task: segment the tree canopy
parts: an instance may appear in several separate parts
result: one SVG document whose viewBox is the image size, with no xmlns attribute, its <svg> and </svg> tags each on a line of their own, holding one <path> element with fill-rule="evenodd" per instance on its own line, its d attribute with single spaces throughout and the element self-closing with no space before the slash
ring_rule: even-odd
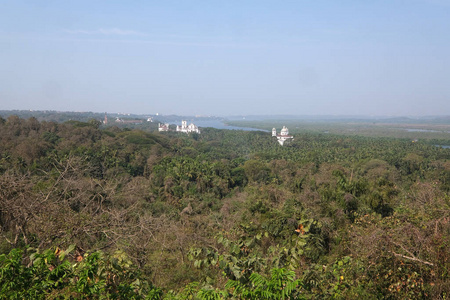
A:
<svg viewBox="0 0 450 300">
<path fill-rule="evenodd" d="M 21 299 L 25 298 L 204 299 L 278 299 L 381 298 L 398 299 L 449 298 L 450 235 L 450 149 L 404 139 L 299 132 L 288 146 L 281 147 L 268 132 L 252 132 L 204 128 L 200 136 L 103 126 L 95 122 L 78 121 L 59 123 L 11 116 L 0 123 L 0 298 Z"/>
</svg>

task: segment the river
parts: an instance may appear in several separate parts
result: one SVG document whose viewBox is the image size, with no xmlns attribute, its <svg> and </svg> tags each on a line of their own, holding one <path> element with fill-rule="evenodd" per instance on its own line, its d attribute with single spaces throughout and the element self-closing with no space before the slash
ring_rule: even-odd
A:
<svg viewBox="0 0 450 300">
<path fill-rule="evenodd" d="M 234 130 L 253 131 L 261 131 L 270 132 L 266 130 L 265 130 L 247 127 L 230 126 L 225 124 L 224 124 L 222 120 L 197 120 L 192 122 L 193 123 L 197 126 L 200 127 L 210 127 L 218 129 Z M 186 123 L 191 124 L 191 120 Z M 181 121 L 176 123 L 177 124 L 181 124 Z"/>
</svg>

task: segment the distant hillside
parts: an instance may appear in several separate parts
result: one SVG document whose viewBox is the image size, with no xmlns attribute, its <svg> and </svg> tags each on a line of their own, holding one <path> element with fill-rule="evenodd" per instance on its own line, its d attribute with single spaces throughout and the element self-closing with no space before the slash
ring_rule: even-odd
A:
<svg viewBox="0 0 450 300">
<path fill-rule="evenodd" d="M 86 112 L 65 112 L 45 110 L 41 111 L 25 110 L 0 110 L 0 116 L 6 119 L 8 117 L 12 115 L 16 115 L 21 118 L 27 119 L 31 117 L 34 117 L 40 121 L 52 121 L 60 123 L 65 122 L 70 120 L 79 121 L 85 122 L 89 120 L 94 119 L 102 120 L 104 117 L 104 113 Z"/>
</svg>

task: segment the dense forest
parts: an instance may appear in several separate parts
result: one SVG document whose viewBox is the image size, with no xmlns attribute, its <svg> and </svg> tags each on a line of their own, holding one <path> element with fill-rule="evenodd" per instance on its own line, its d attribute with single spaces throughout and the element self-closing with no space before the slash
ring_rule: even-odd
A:
<svg viewBox="0 0 450 300">
<path fill-rule="evenodd" d="M 449 299 L 450 293 L 450 150 L 410 139 L 345 135 L 299 130 L 289 145 L 281 147 L 269 132 L 221 130 L 202 127 L 202 134 L 159 133 L 155 131 L 102 126 L 98 121 L 69 121 L 62 123 L 10 116 L 0 120 L 0 298 L 13 299 L 356 299 Z"/>
</svg>

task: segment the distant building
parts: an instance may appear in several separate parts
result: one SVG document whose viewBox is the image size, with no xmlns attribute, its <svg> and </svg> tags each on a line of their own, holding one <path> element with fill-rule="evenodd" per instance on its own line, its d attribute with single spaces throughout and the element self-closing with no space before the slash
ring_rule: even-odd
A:
<svg viewBox="0 0 450 300">
<path fill-rule="evenodd" d="M 188 125 L 187 126 L 187 121 L 184 120 L 183 119 L 181 127 L 180 125 L 177 125 L 176 130 L 178 132 L 189 133 L 194 132 L 200 134 L 200 130 L 199 129 L 196 125 L 192 123 Z M 163 124 L 159 123 L 158 126 L 158 131 L 161 132 L 165 132 L 170 131 L 169 126 L 169 124 Z"/>
<path fill-rule="evenodd" d="M 279 144 L 283 146 L 285 141 L 287 141 L 293 139 L 293 135 L 289 135 L 289 131 L 287 127 L 285 126 L 284 125 L 279 134 L 278 135 L 275 128 L 272 129 L 272 136 L 277 138 L 277 140 L 279 143 Z"/>
<path fill-rule="evenodd" d="M 108 123 L 108 121 L 107 114 L 105 111 L 104 121 L 103 122 L 106 126 Z"/>
<path fill-rule="evenodd" d="M 158 131 L 161 132 L 165 132 L 169 131 L 169 124 L 163 124 L 159 123 L 158 126 Z"/>
<path fill-rule="evenodd" d="M 188 125 L 187 126 L 187 121 L 183 120 L 181 126 L 177 125 L 176 131 L 179 132 L 189 133 L 194 132 L 200 134 L 200 131 L 196 125 L 192 123 Z"/>
</svg>

